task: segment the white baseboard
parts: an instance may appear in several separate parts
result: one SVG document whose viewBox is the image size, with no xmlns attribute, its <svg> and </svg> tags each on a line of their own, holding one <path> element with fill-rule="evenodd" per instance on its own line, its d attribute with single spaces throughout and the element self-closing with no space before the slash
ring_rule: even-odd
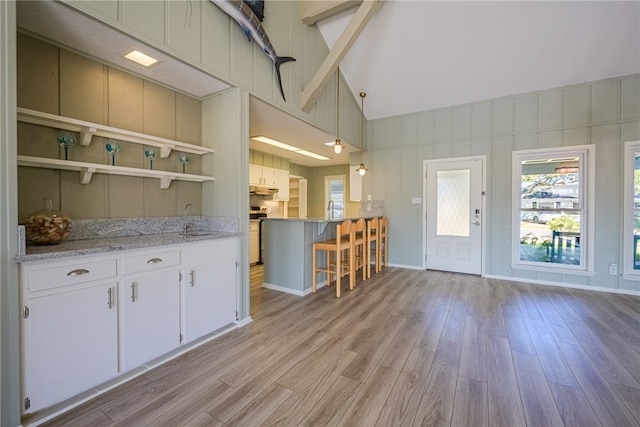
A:
<svg viewBox="0 0 640 427">
<path fill-rule="evenodd" d="M 298 296 L 304 296 L 312 293 L 312 289 L 307 289 L 303 291 L 295 290 L 290 288 L 263 282 L 262 287 L 268 289 L 286 293 Z M 325 280 L 324 282 L 316 284 L 317 289 L 323 288 L 327 284 Z"/>
<path fill-rule="evenodd" d="M 394 267 L 407 269 L 420 270 L 427 270 L 422 266 L 405 265 L 401 264 L 389 263 L 387 265 L 390 267 Z"/>
<path fill-rule="evenodd" d="M 569 288 L 595 291 L 640 296 L 640 292 L 631 290 L 620 289 L 590 286 L 560 282 L 549 281 L 515 277 L 495 275 L 483 275 L 484 278 L 494 279 L 508 281 L 552 286 Z"/>
</svg>

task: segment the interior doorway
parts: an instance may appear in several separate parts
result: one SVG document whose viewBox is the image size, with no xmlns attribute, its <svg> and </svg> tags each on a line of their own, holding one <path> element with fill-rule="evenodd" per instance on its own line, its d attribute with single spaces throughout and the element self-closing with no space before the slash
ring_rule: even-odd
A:
<svg viewBox="0 0 640 427">
<path fill-rule="evenodd" d="M 424 268 L 480 275 L 483 273 L 483 246 L 484 229 L 483 225 L 485 176 L 485 157 L 430 160 L 424 162 L 425 180 L 424 184 L 425 192 L 424 210 L 425 214 Z"/>
</svg>

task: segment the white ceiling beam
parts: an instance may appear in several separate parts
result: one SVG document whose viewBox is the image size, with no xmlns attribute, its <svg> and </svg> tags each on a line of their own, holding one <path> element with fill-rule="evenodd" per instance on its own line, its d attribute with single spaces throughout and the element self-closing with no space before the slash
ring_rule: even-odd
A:
<svg viewBox="0 0 640 427">
<path fill-rule="evenodd" d="M 336 70 L 340 63 L 347 53 L 374 13 L 381 7 L 383 0 L 364 0 L 338 40 L 321 65 L 314 76 L 301 93 L 301 107 L 304 112 L 309 112 L 326 83 Z"/>
<path fill-rule="evenodd" d="M 318 21 L 338 13 L 351 7 L 356 6 L 362 2 L 362 0 L 303 0 L 300 5 L 301 20 L 309 26 L 314 24 Z"/>
</svg>

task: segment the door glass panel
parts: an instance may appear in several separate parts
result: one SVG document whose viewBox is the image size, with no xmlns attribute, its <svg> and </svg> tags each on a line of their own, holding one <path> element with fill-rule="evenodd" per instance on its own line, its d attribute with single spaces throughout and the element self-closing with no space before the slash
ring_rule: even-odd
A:
<svg viewBox="0 0 640 427">
<path fill-rule="evenodd" d="M 436 231 L 438 235 L 460 236 L 469 237 L 470 187 L 470 169 L 459 170 L 437 171 L 437 220 Z"/>
</svg>

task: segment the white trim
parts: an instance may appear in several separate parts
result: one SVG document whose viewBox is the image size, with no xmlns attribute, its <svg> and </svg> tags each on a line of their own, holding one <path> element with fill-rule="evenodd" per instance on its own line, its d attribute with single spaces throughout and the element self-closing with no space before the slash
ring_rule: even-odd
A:
<svg viewBox="0 0 640 427">
<path fill-rule="evenodd" d="M 511 268 L 516 269 L 526 269 L 578 275 L 595 275 L 594 265 L 595 251 L 594 237 L 595 233 L 595 164 L 596 148 L 595 144 L 582 145 L 522 150 L 516 150 L 512 152 L 512 207 Z M 521 161 L 528 158 L 549 157 L 554 154 L 559 154 L 563 156 L 578 156 L 581 160 L 581 174 L 580 197 L 583 202 L 581 206 L 581 217 L 586 219 L 586 224 L 582 223 L 581 238 L 581 262 L 579 267 L 570 267 L 562 264 L 548 263 L 524 262 L 519 259 L 520 249 L 520 205 Z"/>
<path fill-rule="evenodd" d="M 262 287 L 268 289 L 290 294 L 293 295 L 302 297 L 312 293 L 312 289 L 310 288 L 303 291 L 297 290 L 282 286 L 263 282 Z M 327 281 L 323 281 L 325 282 L 318 283 L 316 287 L 319 289 L 327 285 Z"/>
<path fill-rule="evenodd" d="M 496 275 L 487 275 L 483 278 L 515 282 L 516 282 L 559 287 L 594 291 L 640 296 L 640 291 L 627 290 L 623 289 L 599 287 L 575 284 L 531 279 Z"/>
<path fill-rule="evenodd" d="M 640 141 L 627 141 L 624 143 L 623 160 L 623 215 L 622 238 L 623 243 L 621 264 L 622 278 L 628 280 L 640 280 L 640 271 L 633 268 L 633 263 L 634 255 L 633 251 L 634 205 L 634 196 L 634 159 L 633 152 L 640 149 Z"/>
<path fill-rule="evenodd" d="M 388 267 L 392 267 L 408 269 L 417 270 L 422 270 L 426 271 L 426 268 L 422 266 L 416 266 L 410 265 L 398 264 L 388 263 Z"/>
</svg>

